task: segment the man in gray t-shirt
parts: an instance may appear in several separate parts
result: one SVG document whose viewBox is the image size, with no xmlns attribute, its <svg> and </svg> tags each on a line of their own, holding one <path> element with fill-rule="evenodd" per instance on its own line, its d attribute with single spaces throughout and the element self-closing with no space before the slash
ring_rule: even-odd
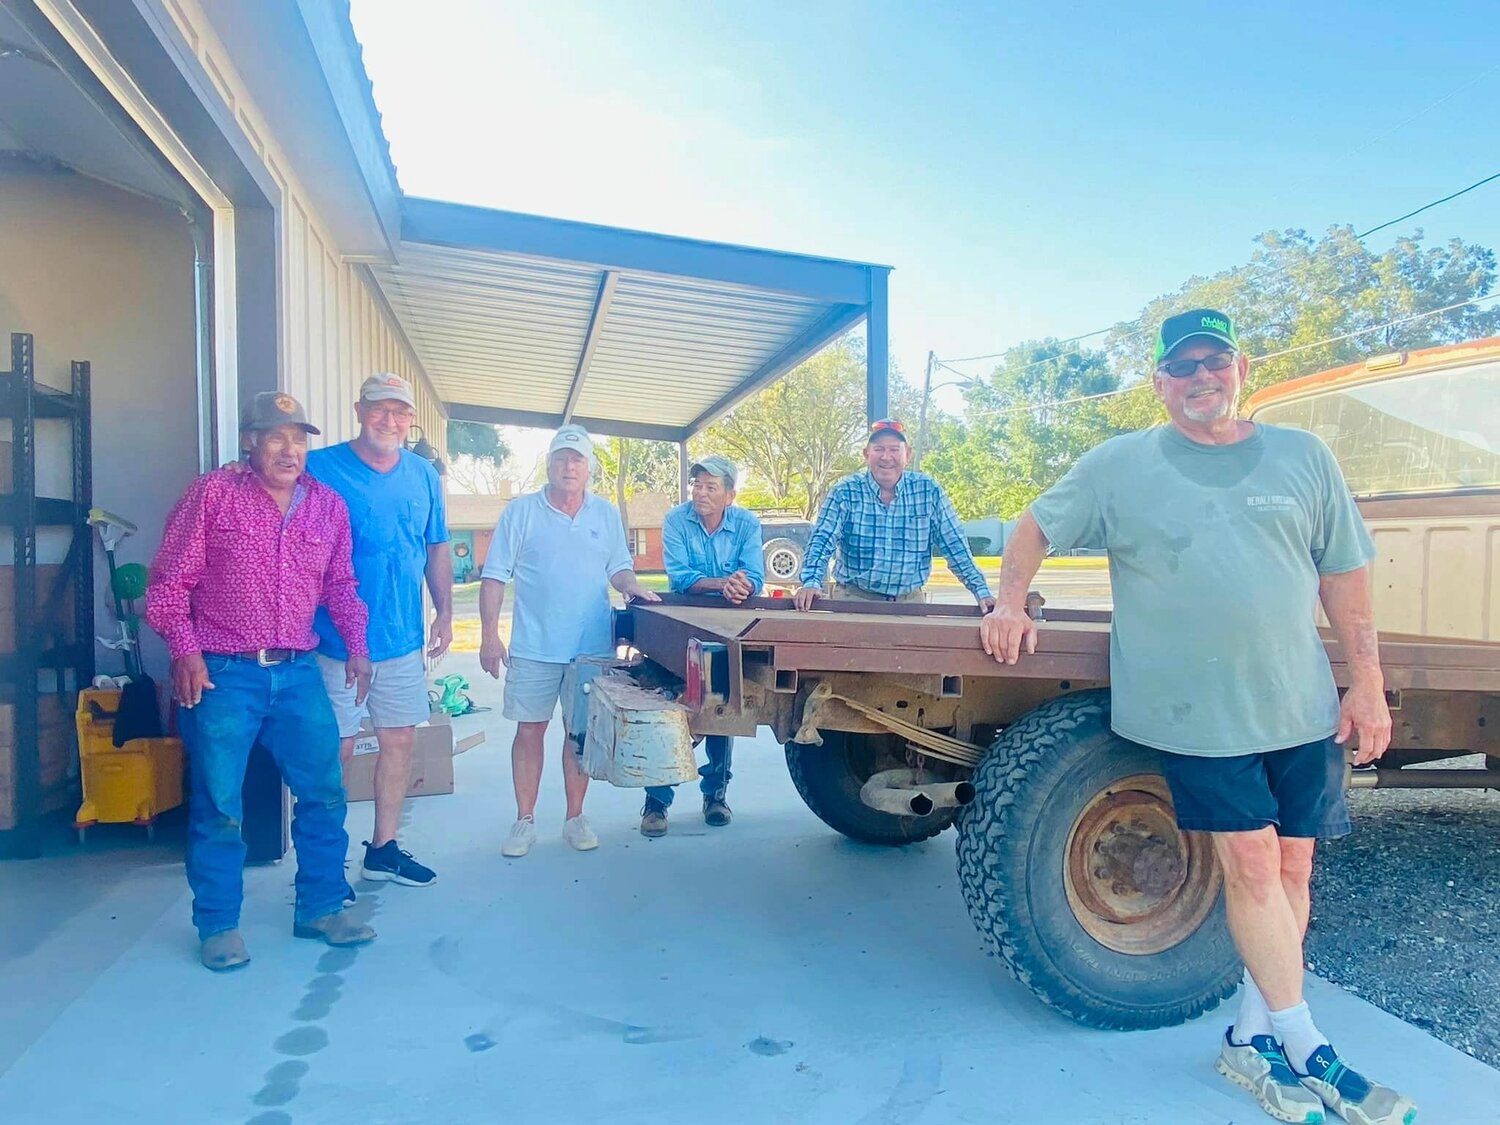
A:
<svg viewBox="0 0 1500 1125">
<path fill-rule="evenodd" d="M 1210 832 L 1225 875 L 1229 926 L 1247 967 L 1239 1016 L 1224 1036 L 1217 1068 L 1283 1121 L 1322 1120 L 1325 1105 L 1352 1122 L 1404 1123 L 1416 1115 L 1412 1101 L 1347 1069 L 1314 1023 L 1303 997 L 1303 942 L 1315 841 L 1348 833 L 1341 744 L 1358 734 L 1357 764 L 1374 761 L 1389 745 L 1391 729 L 1373 620 L 1368 566 L 1375 550 L 1331 452 L 1314 435 L 1238 419 L 1236 401 L 1249 367 L 1228 315 L 1197 308 L 1165 320 L 1157 337 L 1154 386 L 1171 424 L 1112 439 L 1088 453 L 1024 515 L 1006 547 L 998 604 L 980 625 L 983 648 L 1008 664 L 1035 650 L 1036 627 L 1024 611 L 1028 587 L 1047 551 L 1083 547 L 1107 550 L 1114 597 L 1110 658 L 1113 728 L 1121 737 L 1159 749 L 1181 829 Z M 1348 660 L 1351 683 L 1341 702 L 1314 618 L 1320 600 Z"/>
</svg>

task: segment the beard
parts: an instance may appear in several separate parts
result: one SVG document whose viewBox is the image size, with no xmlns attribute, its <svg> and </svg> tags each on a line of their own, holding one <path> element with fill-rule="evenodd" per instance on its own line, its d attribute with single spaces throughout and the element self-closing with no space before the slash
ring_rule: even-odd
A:
<svg viewBox="0 0 1500 1125">
<path fill-rule="evenodd" d="M 1183 402 L 1183 413 L 1188 419 L 1198 424 L 1208 424 L 1229 416 L 1235 412 L 1237 404 L 1233 398 L 1221 391 L 1214 406 L 1206 405 L 1195 408 L 1190 400 Z"/>
</svg>

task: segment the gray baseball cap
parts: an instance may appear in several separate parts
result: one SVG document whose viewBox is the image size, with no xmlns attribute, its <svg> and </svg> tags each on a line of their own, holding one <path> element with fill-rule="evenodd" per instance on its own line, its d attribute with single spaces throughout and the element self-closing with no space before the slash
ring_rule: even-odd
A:
<svg viewBox="0 0 1500 1125">
<path fill-rule="evenodd" d="M 738 470 L 734 463 L 722 455 L 713 454 L 694 461 L 689 468 L 689 477 L 693 476 L 700 469 L 725 480 L 729 489 L 735 489 L 738 477 Z"/>
<path fill-rule="evenodd" d="M 414 408 L 416 404 L 411 386 L 405 379 L 393 373 L 377 373 L 366 378 L 361 385 L 360 400 L 367 401 L 396 400 Z"/>
<path fill-rule="evenodd" d="M 285 425 L 297 425 L 310 434 L 321 434 L 321 430 L 308 422 L 303 406 L 291 395 L 277 391 L 258 392 L 242 409 L 240 432 L 272 430 Z"/>
</svg>

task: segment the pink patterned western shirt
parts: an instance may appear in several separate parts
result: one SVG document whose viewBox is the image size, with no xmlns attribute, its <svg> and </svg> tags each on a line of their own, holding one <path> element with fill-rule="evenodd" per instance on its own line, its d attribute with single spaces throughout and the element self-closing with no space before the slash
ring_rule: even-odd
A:
<svg viewBox="0 0 1500 1125">
<path fill-rule="evenodd" d="M 254 473 L 219 469 L 199 477 L 172 511 L 151 572 L 145 620 L 167 641 L 172 659 L 200 652 L 235 653 L 271 648 L 313 650 L 319 643 L 312 623 L 317 606 L 324 603 L 351 656 L 367 656 L 367 608 L 358 596 L 351 558 L 352 542 L 347 507 L 339 494 L 304 473 L 299 479 L 296 497 L 285 516 Z"/>
</svg>

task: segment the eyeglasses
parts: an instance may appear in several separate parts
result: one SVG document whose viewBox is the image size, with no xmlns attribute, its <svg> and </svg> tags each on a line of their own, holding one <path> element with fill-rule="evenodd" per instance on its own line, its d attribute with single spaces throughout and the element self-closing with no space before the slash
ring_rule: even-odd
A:
<svg viewBox="0 0 1500 1125">
<path fill-rule="evenodd" d="M 1207 371 L 1215 372 L 1227 369 L 1235 362 L 1239 352 L 1233 350 L 1225 350 L 1194 360 L 1187 359 L 1171 361 L 1159 364 L 1157 370 L 1173 378 L 1180 379 L 1189 378 L 1195 374 L 1200 365 Z"/>
<path fill-rule="evenodd" d="M 391 419 L 397 421 L 410 421 L 415 419 L 415 412 L 409 407 L 403 405 L 397 406 L 388 406 L 366 405 L 366 412 L 372 416 Z"/>
<path fill-rule="evenodd" d="M 898 433 L 905 433 L 905 427 L 903 423 L 889 419 L 885 419 L 874 422 L 870 426 L 870 431 L 872 434 L 884 431 L 890 431 Z"/>
</svg>

